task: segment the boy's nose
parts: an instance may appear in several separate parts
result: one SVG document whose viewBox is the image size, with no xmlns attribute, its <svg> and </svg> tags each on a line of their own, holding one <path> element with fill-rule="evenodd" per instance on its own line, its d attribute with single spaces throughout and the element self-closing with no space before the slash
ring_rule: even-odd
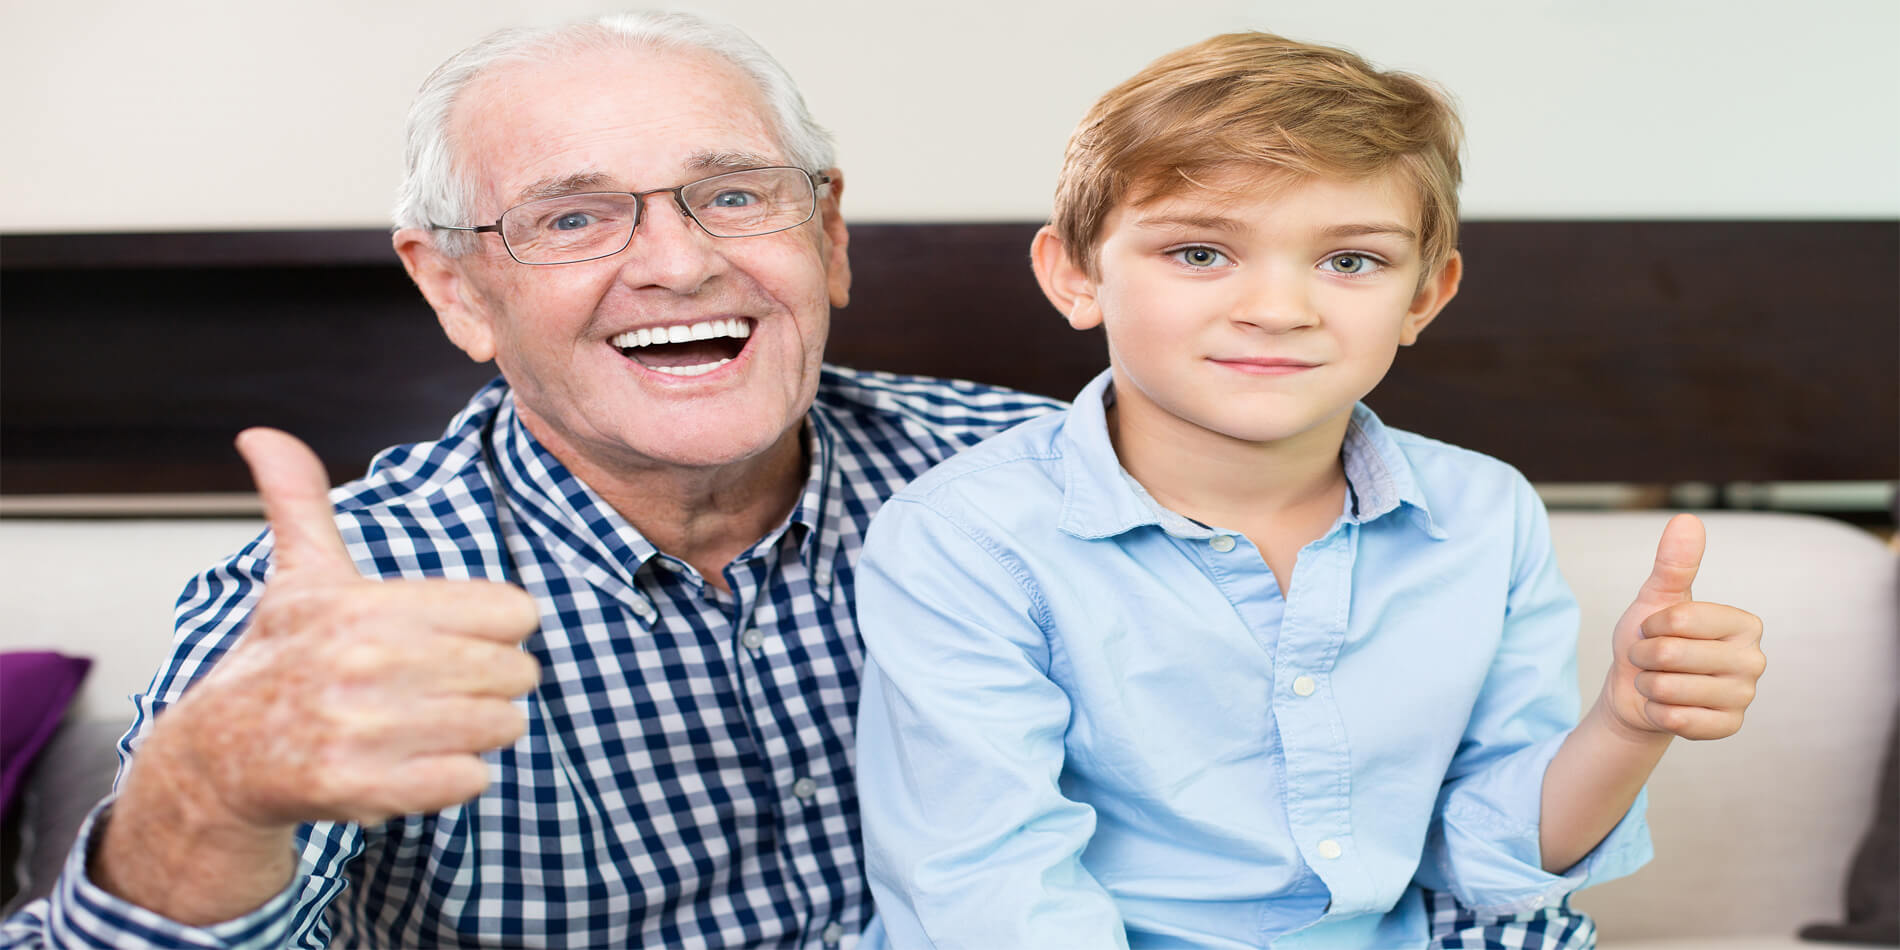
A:
<svg viewBox="0 0 1900 950">
<path fill-rule="evenodd" d="M 1316 324 L 1318 320 L 1317 310 L 1304 282 L 1294 275 L 1263 275 L 1249 285 L 1236 304 L 1233 314 L 1233 321 L 1271 332 L 1284 332 Z"/>
</svg>

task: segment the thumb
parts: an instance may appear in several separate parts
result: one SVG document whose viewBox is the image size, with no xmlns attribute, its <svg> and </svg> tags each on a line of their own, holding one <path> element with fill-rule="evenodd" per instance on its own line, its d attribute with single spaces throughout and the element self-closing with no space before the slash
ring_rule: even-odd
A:
<svg viewBox="0 0 1900 950">
<path fill-rule="evenodd" d="M 1691 588 L 1698 572 L 1705 548 L 1705 529 L 1700 520 L 1691 514 L 1678 514 L 1667 523 L 1658 546 L 1652 570 L 1638 595 L 1639 601 L 1674 603 L 1692 599 Z"/>
<path fill-rule="evenodd" d="M 263 504 L 265 516 L 275 536 L 275 569 L 279 577 L 359 578 L 335 524 L 333 509 L 328 497 L 328 476 L 319 458 L 305 443 L 287 433 L 270 428 L 252 428 L 239 433 L 235 445 L 249 467 Z"/>
</svg>

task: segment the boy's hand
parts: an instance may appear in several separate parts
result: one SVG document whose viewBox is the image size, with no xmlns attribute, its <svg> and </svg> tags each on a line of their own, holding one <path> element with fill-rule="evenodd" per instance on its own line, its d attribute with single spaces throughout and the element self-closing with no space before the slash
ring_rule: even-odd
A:
<svg viewBox="0 0 1900 950">
<path fill-rule="evenodd" d="M 1614 725 L 1638 735 L 1670 734 L 1697 740 L 1723 738 L 1738 731 L 1766 662 L 1759 645 L 1762 629 L 1760 619 L 1735 607 L 1692 600 L 1691 589 L 1704 552 L 1705 532 L 1700 520 L 1684 513 L 1666 524 L 1651 574 L 1614 628 L 1612 662 L 1600 703 L 1608 708 Z"/>
</svg>

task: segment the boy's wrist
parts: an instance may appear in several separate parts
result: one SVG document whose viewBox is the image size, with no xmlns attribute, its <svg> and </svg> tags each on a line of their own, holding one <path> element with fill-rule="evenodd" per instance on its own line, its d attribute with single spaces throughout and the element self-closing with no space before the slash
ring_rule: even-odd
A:
<svg viewBox="0 0 1900 950">
<path fill-rule="evenodd" d="M 1579 723 L 1579 730 L 1587 729 L 1601 734 L 1603 738 L 1638 752 L 1659 752 L 1668 746 L 1674 735 L 1645 722 L 1633 723 L 1617 713 L 1608 684 Z"/>
</svg>

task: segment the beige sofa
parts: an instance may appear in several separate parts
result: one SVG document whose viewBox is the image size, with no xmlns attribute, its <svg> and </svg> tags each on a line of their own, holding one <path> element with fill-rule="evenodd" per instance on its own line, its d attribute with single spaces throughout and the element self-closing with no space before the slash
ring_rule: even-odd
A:
<svg viewBox="0 0 1900 950">
<path fill-rule="evenodd" d="M 1793 936 L 1802 923 L 1841 920 L 1844 877 L 1874 808 L 1875 775 L 1900 684 L 1900 626 L 1894 553 L 1867 533 L 1819 517 L 1718 511 L 1706 515 L 1710 547 L 1697 588 L 1698 597 L 1742 604 L 1765 618 L 1770 667 L 1742 735 L 1717 743 L 1678 743 L 1650 784 L 1656 861 L 1635 876 L 1584 892 L 1575 902 L 1597 918 L 1603 947 L 1613 950 L 1754 950 L 1807 946 Z M 61 852 L 59 824 L 71 821 L 108 783 L 113 762 L 109 746 L 131 712 L 125 696 L 143 685 L 167 648 L 171 602 L 187 574 L 244 543 L 259 527 L 254 520 L 32 520 L 0 518 L 0 566 L 9 582 L 0 604 L 0 649 L 46 648 L 94 657 L 95 667 L 29 789 L 29 817 L 54 826 L 32 850 Z M 1610 626 L 1646 574 L 1666 513 L 1556 513 L 1552 519 L 1561 566 L 1584 607 L 1579 669 L 1583 687 L 1593 696 L 1604 666 Z"/>
</svg>

